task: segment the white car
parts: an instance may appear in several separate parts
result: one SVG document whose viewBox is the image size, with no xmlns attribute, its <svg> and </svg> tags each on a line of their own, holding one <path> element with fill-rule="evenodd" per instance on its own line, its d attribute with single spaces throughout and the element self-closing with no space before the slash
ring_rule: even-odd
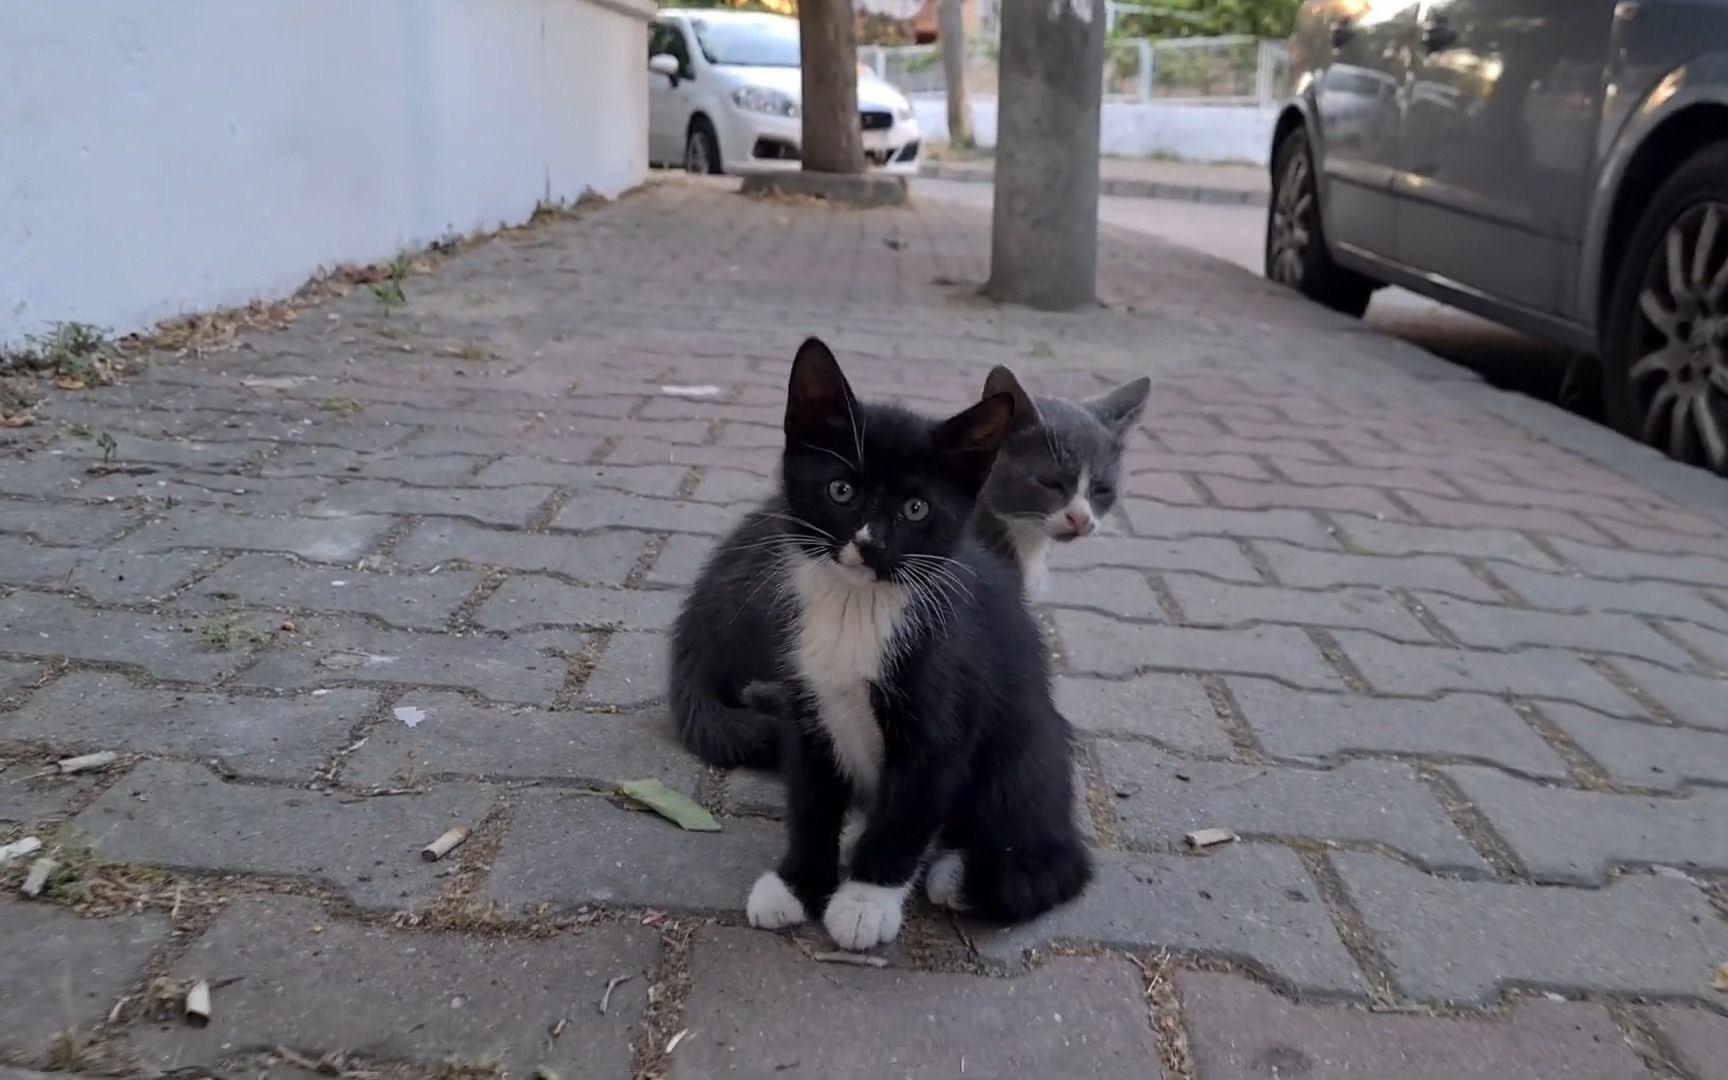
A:
<svg viewBox="0 0 1728 1080">
<path fill-rule="evenodd" d="M 703 9 L 662 11 L 651 28 L 649 43 L 649 160 L 654 164 L 681 165 L 691 173 L 742 174 L 799 169 L 802 128 L 799 23 L 794 19 L 763 13 Z M 917 170 L 921 139 L 914 112 L 906 96 L 862 67 L 857 86 L 865 155 L 870 166 L 885 172 L 912 174 Z"/>
</svg>

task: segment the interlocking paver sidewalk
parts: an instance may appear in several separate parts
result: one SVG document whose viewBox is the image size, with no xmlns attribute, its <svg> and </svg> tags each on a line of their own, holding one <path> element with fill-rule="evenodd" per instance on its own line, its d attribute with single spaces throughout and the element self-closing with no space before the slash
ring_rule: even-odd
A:
<svg viewBox="0 0 1728 1080">
<path fill-rule="evenodd" d="M 1307 304 L 1232 268 L 1140 237 L 1105 237 L 1102 308 L 1063 317 L 995 307 L 975 295 L 987 261 L 987 220 L 954 207 L 854 213 L 744 199 L 713 185 L 672 181 L 614 205 L 479 243 L 406 281 L 407 304 L 387 309 L 362 289 L 210 356 L 161 356 L 114 388 L 51 395 L 35 428 L 0 432 L 0 843 L 36 834 L 69 862 L 44 901 L 0 900 L 0 1068 L 262 1071 L 323 1060 L 336 1070 L 583 1077 L 1075 1075 L 1385 1077 L 1714 1077 L 1728 1024 L 1711 973 L 1728 959 L 1728 856 L 1721 840 L 1728 746 L 1728 488 Z M 788 358 L 807 333 L 828 337 L 860 390 L 938 410 L 973 399 L 989 366 L 1006 362 L 1044 393 L 1085 394 L 1145 373 L 1155 390 L 1126 456 L 1124 507 L 1103 535 L 1058 551 L 1045 613 L 1059 660 L 1058 698 L 1079 731 L 1100 877 L 1085 899 L 1032 925 L 1003 930 L 947 920 L 917 903 L 883 970 L 830 965 L 819 930 L 777 936 L 743 927 L 744 891 L 779 848 L 781 803 L 770 778 L 713 773 L 675 747 L 662 706 L 667 621 L 715 534 L 771 483 Z M 613 801 L 617 780 L 659 777 L 719 814 L 722 833 L 688 833 Z M 220 981 L 213 1025 L 194 1030 L 154 1006 L 184 978 Z M 120 759 L 95 775 L 53 776 L 56 757 L 110 748 Z M 1190 854 L 1180 835 L 1200 825 L 1235 829 L 1239 843 Z M 418 850 L 454 824 L 474 831 L 441 863 Z"/>
</svg>

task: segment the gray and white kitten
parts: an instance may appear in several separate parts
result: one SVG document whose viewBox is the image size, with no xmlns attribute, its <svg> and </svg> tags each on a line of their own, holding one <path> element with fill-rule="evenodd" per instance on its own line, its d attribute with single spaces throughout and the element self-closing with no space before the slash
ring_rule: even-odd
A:
<svg viewBox="0 0 1728 1080">
<path fill-rule="evenodd" d="M 1052 398 L 1030 398 L 1010 370 L 999 365 L 988 375 L 982 397 L 1004 392 L 1015 397 L 1017 417 L 1028 418 L 1009 439 L 991 471 L 974 513 L 973 524 L 979 539 L 1020 566 L 1027 596 L 1036 595 L 1047 577 L 1046 557 L 1051 543 L 1069 542 L 1092 534 L 1116 502 L 1125 440 L 1139 418 L 1149 395 L 1150 380 L 1142 376 L 1098 398 L 1081 402 Z"/>
</svg>

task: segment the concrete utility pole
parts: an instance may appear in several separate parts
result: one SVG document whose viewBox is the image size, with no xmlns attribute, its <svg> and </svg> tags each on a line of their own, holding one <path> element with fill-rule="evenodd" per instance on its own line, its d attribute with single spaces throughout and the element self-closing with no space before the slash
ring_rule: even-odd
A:
<svg viewBox="0 0 1728 1080">
<path fill-rule="evenodd" d="M 850 0 L 800 0 L 799 9 L 802 82 L 802 170 L 809 172 L 861 174 L 865 169 L 857 93 L 858 78 L 854 15 Z"/>
<path fill-rule="evenodd" d="M 1047 310 L 1068 310 L 1096 301 L 1100 119 L 1106 14 L 1104 0 L 1004 0 L 1002 11 L 991 272 L 985 291 L 991 298 Z"/>
<path fill-rule="evenodd" d="M 964 0 L 938 0 L 938 31 L 946 91 L 949 144 L 955 148 L 968 149 L 975 145 L 965 78 L 966 47 L 964 21 Z"/>
</svg>

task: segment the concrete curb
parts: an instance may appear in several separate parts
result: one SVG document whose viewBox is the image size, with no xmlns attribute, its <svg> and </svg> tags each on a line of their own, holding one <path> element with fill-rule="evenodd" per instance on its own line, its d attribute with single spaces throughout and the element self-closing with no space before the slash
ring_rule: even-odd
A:
<svg viewBox="0 0 1728 1080">
<path fill-rule="evenodd" d="M 1109 196 L 1180 201 L 1221 205 L 1267 206 L 1269 193 L 1244 189 L 1173 183 L 1161 181 L 1101 177 L 1100 194 Z M 920 167 L 920 178 L 988 184 L 993 182 L 993 169 L 948 165 L 938 162 L 927 162 Z"/>
</svg>

